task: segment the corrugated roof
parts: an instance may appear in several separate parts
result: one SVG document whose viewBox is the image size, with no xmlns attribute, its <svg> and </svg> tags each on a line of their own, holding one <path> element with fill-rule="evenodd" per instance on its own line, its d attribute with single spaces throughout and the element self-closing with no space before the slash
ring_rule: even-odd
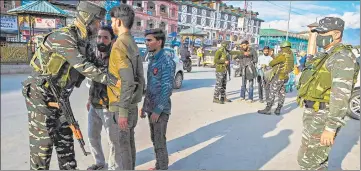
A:
<svg viewBox="0 0 361 171">
<path fill-rule="evenodd" d="M 286 36 L 287 34 L 287 32 L 282 30 L 272 29 L 261 29 L 260 32 L 260 36 L 272 36 L 279 37 Z M 289 37 L 297 38 L 301 39 L 308 40 L 308 37 L 307 36 L 303 36 L 295 33 L 289 32 Z"/>
<path fill-rule="evenodd" d="M 68 16 L 68 13 L 61 9 L 57 7 L 46 1 L 35 1 L 19 7 L 12 9 L 7 12 L 10 14 L 42 14 L 58 16 Z"/>
</svg>

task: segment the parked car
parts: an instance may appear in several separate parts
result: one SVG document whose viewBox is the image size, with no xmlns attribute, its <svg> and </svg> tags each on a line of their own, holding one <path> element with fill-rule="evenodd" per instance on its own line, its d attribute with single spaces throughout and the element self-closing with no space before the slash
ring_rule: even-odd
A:
<svg viewBox="0 0 361 171">
<path fill-rule="evenodd" d="M 355 87 L 353 91 L 349 102 L 348 109 L 348 116 L 354 119 L 359 120 L 360 120 L 360 92 L 361 94 L 360 85 L 360 73 L 359 71 L 357 83 L 356 82 Z M 353 52 L 357 58 L 357 61 L 360 65 L 360 49 L 356 49 L 356 47 L 353 51 Z"/>
<path fill-rule="evenodd" d="M 165 49 L 164 47 L 165 53 L 170 53 L 170 55 L 173 59 L 176 64 L 176 68 L 174 77 L 174 89 L 179 89 L 181 88 L 184 77 L 183 64 L 179 57 L 178 57 L 173 49 L 166 47 Z M 143 64 L 144 75 L 146 83 L 147 83 L 147 76 L 148 62 L 148 58 L 149 54 L 146 50 L 146 48 L 145 44 L 137 44 L 138 47 L 141 55 L 141 57 Z M 91 81 L 88 77 L 86 81 L 86 85 L 89 89 Z M 143 54 L 145 55 L 142 55 Z"/>
</svg>

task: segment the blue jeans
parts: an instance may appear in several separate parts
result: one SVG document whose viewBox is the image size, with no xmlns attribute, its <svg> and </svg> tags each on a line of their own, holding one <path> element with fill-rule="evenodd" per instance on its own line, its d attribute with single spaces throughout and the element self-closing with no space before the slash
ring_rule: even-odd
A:
<svg viewBox="0 0 361 171">
<path fill-rule="evenodd" d="M 240 96 L 243 99 L 245 99 L 245 95 L 246 91 L 247 80 L 246 80 L 245 76 L 242 76 L 242 84 Z M 253 100 L 254 83 L 254 79 L 250 80 L 247 81 L 249 81 L 249 85 L 248 98 L 249 100 Z"/>
</svg>

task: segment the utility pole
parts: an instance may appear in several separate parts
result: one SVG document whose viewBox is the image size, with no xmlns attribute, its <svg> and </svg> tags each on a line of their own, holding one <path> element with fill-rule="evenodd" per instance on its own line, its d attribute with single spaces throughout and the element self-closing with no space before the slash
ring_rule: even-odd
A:
<svg viewBox="0 0 361 171">
<path fill-rule="evenodd" d="M 286 42 L 288 40 L 289 30 L 290 17 L 291 11 L 291 2 L 293 1 L 290 1 L 289 13 L 288 22 L 287 33 L 286 38 Z"/>
</svg>

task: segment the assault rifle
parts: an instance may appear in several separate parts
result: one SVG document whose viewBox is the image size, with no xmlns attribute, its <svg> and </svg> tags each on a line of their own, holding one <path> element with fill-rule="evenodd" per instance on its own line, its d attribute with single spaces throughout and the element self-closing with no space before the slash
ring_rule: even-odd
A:
<svg viewBox="0 0 361 171">
<path fill-rule="evenodd" d="M 84 154 L 86 156 L 91 153 L 85 151 L 84 145 L 85 147 L 85 144 L 78 122 L 75 119 L 70 105 L 69 96 L 72 90 L 72 88 L 70 92 L 66 89 L 65 89 L 61 92 L 59 92 L 57 88 L 54 85 L 51 79 L 51 77 L 46 77 L 46 80 L 55 98 L 55 99 L 59 106 L 61 116 L 64 116 L 70 127 L 76 139 L 77 139 Z"/>
</svg>

